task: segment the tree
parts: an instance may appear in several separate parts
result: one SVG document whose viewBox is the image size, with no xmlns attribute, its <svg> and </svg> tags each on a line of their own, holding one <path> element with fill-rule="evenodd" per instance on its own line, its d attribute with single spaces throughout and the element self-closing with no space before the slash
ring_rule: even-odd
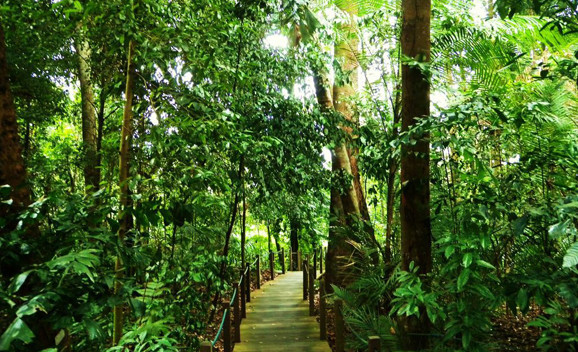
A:
<svg viewBox="0 0 578 352">
<path fill-rule="evenodd" d="M 119 179 L 121 211 L 119 220 L 120 226 L 118 233 L 118 238 L 120 245 L 124 245 L 126 236 L 132 228 L 132 213 L 130 207 L 129 180 L 130 170 L 130 148 L 133 131 L 133 106 L 135 70 L 134 57 L 136 43 L 131 39 L 128 46 L 125 101 L 121 131 L 121 136 L 119 160 Z M 117 304 L 114 308 L 113 329 L 113 345 L 117 345 L 122 336 L 123 324 L 123 305 Z M 119 294 L 122 287 L 121 281 L 124 276 L 125 269 L 119 254 L 115 263 L 115 280 L 114 293 Z"/>
<path fill-rule="evenodd" d="M 403 19 L 401 37 L 401 49 L 406 61 L 402 67 L 402 132 L 410 133 L 410 142 L 402 145 L 401 164 L 401 182 L 402 186 L 400 214 L 401 220 L 401 239 L 402 269 L 408 271 L 412 263 L 419 268 L 422 278 L 432 270 L 430 202 L 430 186 L 429 135 L 427 131 L 411 131 L 419 119 L 430 116 L 430 84 L 427 70 L 430 59 L 430 32 L 431 0 L 404 0 L 402 3 Z M 406 343 L 407 348 L 415 350 L 428 346 L 426 334 L 430 331 L 426 313 L 422 312 L 420 318 L 410 317 L 407 321 L 407 334 L 418 334 L 419 337 L 411 336 Z"/>
<path fill-rule="evenodd" d="M 83 153 L 84 157 L 83 164 L 83 169 L 86 188 L 94 191 L 98 190 L 100 181 L 100 168 L 98 164 L 98 153 L 97 138 L 98 134 L 97 123 L 96 108 L 94 95 L 91 69 L 90 65 L 91 59 L 91 52 L 89 43 L 85 33 L 86 29 L 84 24 L 81 20 L 77 27 L 77 37 L 75 40 L 75 47 L 78 60 L 78 78 L 80 83 L 81 99 L 82 125 Z"/>
<path fill-rule="evenodd" d="M 370 222 L 369 212 L 361 184 L 361 178 L 357 162 L 358 149 L 352 145 L 356 137 L 354 130 L 358 128 L 359 122 L 355 116 L 354 109 L 359 67 L 358 54 L 359 41 L 356 22 L 357 8 L 355 4 L 340 5 L 347 17 L 347 22 L 341 26 L 338 39 L 334 44 L 335 59 L 341 64 L 334 85 L 330 86 L 326 69 L 318 69 L 314 76 L 317 99 L 322 111 L 326 114 L 337 114 L 342 120 L 335 135 L 342 134 L 336 141 L 332 152 L 332 170 L 333 178 L 330 191 L 330 225 L 327 255 L 327 268 L 326 281 L 329 291 L 332 283 L 339 286 L 345 286 L 354 280 L 352 264 L 355 264 L 355 249 L 349 241 L 359 242 L 366 241 L 365 236 L 378 247 Z"/>
<path fill-rule="evenodd" d="M 10 185 L 10 191 L 9 198 L 12 204 L 9 206 L 4 203 L 0 204 L 0 218 L 10 219 L 8 225 L 3 225 L 3 231 L 10 231 L 15 227 L 14 216 L 30 204 L 31 200 L 30 190 L 26 182 L 26 170 L 22 156 L 22 148 L 19 135 L 15 109 L 9 82 L 8 64 L 6 58 L 6 48 L 4 30 L 0 22 L 0 185 Z"/>
</svg>

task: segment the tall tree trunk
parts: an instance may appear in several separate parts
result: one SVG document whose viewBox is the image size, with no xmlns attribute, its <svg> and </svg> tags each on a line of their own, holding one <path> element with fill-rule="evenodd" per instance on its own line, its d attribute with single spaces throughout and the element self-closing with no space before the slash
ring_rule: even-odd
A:
<svg viewBox="0 0 578 352">
<path fill-rule="evenodd" d="M 31 203 L 31 193 L 26 181 L 26 170 L 22 154 L 22 148 L 18 131 L 16 113 L 10 86 L 8 68 L 6 57 L 6 48 L 5 37 L 2 25 L 0 23 L 0 185 L 10 185 L 11 189 L 10 198 L 13 202 L 10 206 L 0 203 L 0 218 L 8 219 L 9 223 L 3 227 L 2 234 L 5 235 L 4 231 L 9 232 L 14 229 L 15 220 L 14 216 Z"/>
<path fill-rule="evenodd" d="M 132 223 L 131 214 L 129 210 L 129 187 L 128 183 L 130 166 L 129 164 L 130 152 L 130 143 L 133 132 L 133 92 L 135 73 L 135 69 L 133 59 L 135 48 L 135 42 L 131 40 L 129 44 L 129 49 L 127 59 L 128 63 L 127 65 L 125 101 L 121 134 L 120 148 L 119 169 L 120 203 L 121 203 L 120 226 L 118 233 L 118 238 L 121 245 L 124 244 L 126 235 L 131 229 Z M 122 335 L 123 325 L 123 305 L 119 305 L 114 306 L 113 329 L 113 346 L 117 345 Z M 118 294 L 122 286 L 121 281 L 124 276 L 125 269 L 121 261 L 120 256 L 117 256 L 115 266 L 115 282 L 114 293 Z"/>
<path fill-rule="evenodd" d="M 429 133 L 425 131 L 421 134 L 410 137 L 415 141 L 414 145 L 406 144 L 402 145 L 401 162 L 401 181 L 402 187 L 400 212 L 401 224 L 402 270 L 408 270 L 411 262 L 419 267 L 419 274 L 424 275 L 430 272 L 432 267 L 431 246 L 430 189 Z M 401 39 L 402 55 L 417 61 L 430 62 L 430 32 L 431 0 L 402 0 L 403 21 Z M 407 131 L 417 123 L 419 118 L 426 117 L 430 115 L 429 80 L 425 73 L 416 65 L 410 66 L 405 63 L 402 67 L 402 130 Z M 410 317 L 406 322 L 406 327 L 409 338 L 404 343 L 406 349 L 417 350 L 427 347 L 427 336 L 430 327 L 425 311 L 420 314 L 421 318 Z"/>
<path fill-rule="evenodd" d="M 26 169 L 22 155 L 22 147 L 20 143 L 15 106 L 10 88 L 8 66 L 6 56 L 6 46 L 5 35 L 2 23 L 0 23 L 0 185 L 9 185 L 11 189 L 9 194 L 12 204 L 0 203 L 0 219 L 7 221 L 0 229 L 0 236 L 5 236 L 15 229 L 18 222 L 17 217 L 19 213 L 31 204 L 31 192 L 27 180 Z M 35 336 L 34 341 L 27 346 L 32 350 L 42 350 L 54 346 L 54 332 L 46 321 L 43 313 L 34 314 L 34 319 L 24 319 L 30 326 Z M 22 266 L 42 262 L 44 255 L 35 249 L 33 253 L 22 253 L 18 261 L 10 262 L 3 262 L 0 266 L 0 278 L 7 280 L 22 270 Z M 35 226 L 27 228 L 24 234 L 26 240 L 34 243 L 40 235 L 39 229 Z M 34 288 L 28 281 L 19 292 L 24 295 L 29 295 Z"/>
<path fill-rule="evenodd" d="M 326 287 L 331 293 L 331 284 L 342 286 L 346 285 L 350 280 L 344 268 L 348 266 L 351 255 L 351 247 L 348 241 L 350 232 L 347 227 L 347 223 L 360 218 L 360 211 L 349 156 L 346 144 L 337 145 L 331 152 L 332 156 L 332 172 L 333 176 L 344 175 L 353 180 L 341 190 L 342 185 L 337 182 L 332 182 L 331 187 L 329 236 L 326 260 Z M 333 100 L 336 95 L 341 97 L 341 93 L 333 95 L 327 74 L 321 73 L 315 73 L 314 78 L 317 99 L 322 111 L 328 114 L 336 110 Z M 341 108 L 344 112 L 348 103 L 342 102 Z"/>
<path fill-rule="evenodd" d="M 332 283 L 342 286 L 349 284 L 354 279 L 351 268 L 356 260 L 356 252 L 349 242 L 352 240 L 360 242 L 370 241 L 376 248 L 380 247 L 374 236 L 374 231 L 370 221 L 369 212 L 362 186 L 361 177 L 357 163 L 358 148 L 351 146 L 350 141 L 356 138 L 353 131 L 360 124 L 354 113 L 353 101 L 358 85 L 358 76 L 357 72 L 359 64 L 358 57 L 359 38 L 357 34 L 356 23 L 357 8 L 353 3 L 342 9 L 349 14 L 349 23 L 343 25 L 341 29 L 342 40 L 335 44 L 335 59 L 341 63 L 341 72 L 348 74 L 347 78 L 343 84 L 335 84 L 333 88 L 333 99 L 334 109 L 342 115 L 350 125 L 341 128 L 348 133 L 348 138 L 342 145 L 335 148 L 336 171 L 343 173 L 352 178 L 351 188 L 345 192 L 340 192 L 341 205 L 339 205 L 336 198 L 332 197 L 335 203 L 333 216 L 338 220 L 340 211 L 344 218 L 346 227 L 334 233 L 334 240 L 329 242 L 328 251 L 328 264 L 338 266 L 331 270 L 328 281 L 336 280 Z M 379 254 L 376 250 L 372 256 L 375 263 L 379 262 Z M 358 221 L 361 221 L 361 229 L 356 226 Z M 358 238 L 355 234 L 360 234 L 365 238 Z"/>
<path fill-rule="evenodd" d="M 98 163 L 98 135 L 96 109 L 91 76 L 90 60 L 91 52 L 89 44 L 84 32 L 82 22 L 78 29 L 78 37 L 75 41 L 75 47 L 78 58 L 78 76 L 81 90 L 82 122 L 82 128 L 84 163 L 84 176 L 86 189 L 94 192 L 99 189 L 100 177 L 100 169 Z"/>
</svg>

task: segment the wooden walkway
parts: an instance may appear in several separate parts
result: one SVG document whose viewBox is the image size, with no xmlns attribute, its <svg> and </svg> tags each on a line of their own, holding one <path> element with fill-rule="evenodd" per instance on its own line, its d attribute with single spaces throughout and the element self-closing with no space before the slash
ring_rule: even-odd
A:
<svg viewBox="0 0 578 352">
<path fill-rule="evenodd" d="M 265 283 L 260 290 L 255 292 L 251 302 L 247 304 L 247 317 L 241 325 L 241 343 L 237 343 L 234 348 L 234 352 L 269 352 L 273 351 L 310 352 L 327 352 L 331 351 L 326 341 L 319 340 L 319 325 L 314 317 L 309 316 L 308 302 L 303 300 L 302 285 L 303 272 L 288 272 L 275 278 L 275 280 Z"/>
</svg>

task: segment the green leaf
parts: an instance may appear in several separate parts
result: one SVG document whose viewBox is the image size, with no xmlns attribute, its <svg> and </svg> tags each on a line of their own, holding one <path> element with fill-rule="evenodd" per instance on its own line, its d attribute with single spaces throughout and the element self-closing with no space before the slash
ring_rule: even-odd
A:
<svg viewBox="0 0 578 352">
<path fill-rule="evenodd" d="M 559 286 L 559 290 L 560 296 L 564 298 L 567 302 L 570 308 L 574 309 L 574 308 L 578 307 L 578 284 L 573 282 L 571 283 L 564 283 Z"/>
<path fill-rule="evenodd" d="M 449 259 L 451 255 L 455 252 L 455 247 L 453 246 L 448 246 L 447 248 L 446 246 L 445 252 L 445 254 L 444 252 L 446 258 Z"/>
<path fill-rule="evenodd" d="M 495 270 L 496 270 L 495 266 L 494 266 L 488 262 L 487 262 L 483 260 L 476 260 L 476 264 L 479 266 L 490 269 Z"/>
<path fill-rule="evenodd" d="M 575 242 L 567 251 L 564 257 L 563 262 L 563 267 L 569 268 L 577 265 L 578 263 L 578 242 Z"/>
<path fill-rule="evenodd" d="M 550 227 L 549 232 L 550 237 L 551 237 L 555 239 L 560 237 L 566 235 L 569 224 L 570 224 L 570 220 L 565 220 L 567 221 L 560 222 Z"/>
<path fill-rule="evenodd" d="M 88 336 L 89 339 L 92 340 L 102 338 L 103 335 L 104 337 L 104 333 L 102 329 L 99 324 L 95 321 L 91 320 L 84 320 L 83 323 L 86 329 Z"/>
<path fill-rule="evenodd" d="M 33 270 L 29 270 L 20 274 L 11 282 L 10 287 L 9 289 L 11 293 L 16 293 L 22 286 L 26 280 L 29 275 Z"/>
<path fill-rule="evenodd" d="M 472 335 L 470 331 L 464 331 L 462 334 L 462 345 L 465 350 L 468 350 L 469 347 L 472 339 Z"/>
<path fill-rule="evenodd" d="M 0 351 L 9 351 L 11 343 L 15 340 L 19 340 L 25 343 L 29 343 L 33 341 L 34 335 L 32 331 L 21 318 L 16 318 L 12 323 L 6 330 L 0 338 Z"/>
<path fill-rule="evenodd" d="M 463 264 L 467 269 L 470 266 L 473 260 L 473 256 L 472 253 L 466 253 L 463 257 Z"/>
<path fill-rule="evenodd" d="M 518 292 L 516 299 L 516 303 L 522 313 L 527 313 L 529 306 L 529 300 L 528 293 L 526 289 L 522 288 Z"/>
<path fill-rule="evenodd" d="M 458 292 L 461 292 L 467 283 L 469 279 L 471 271 L 469 270 L 471 269 L 464 269 L 460 274 L 457 280 L 457 286 Z"/>
</svg>

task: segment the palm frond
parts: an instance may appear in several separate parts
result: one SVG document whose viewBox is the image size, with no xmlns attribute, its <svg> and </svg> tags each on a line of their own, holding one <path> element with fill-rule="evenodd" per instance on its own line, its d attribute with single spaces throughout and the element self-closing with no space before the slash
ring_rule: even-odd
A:
<svg viewBox="0 0 578 352">
<path fill-rule="evenodd" d="M 401 0 L 334 0 L 334 4 L 343 11 L 361 16 L 364 16 L 372 13 L 380 9 L 384 8 L 390 11 L 394 11 L 400 7 Z"/>
</svg>

